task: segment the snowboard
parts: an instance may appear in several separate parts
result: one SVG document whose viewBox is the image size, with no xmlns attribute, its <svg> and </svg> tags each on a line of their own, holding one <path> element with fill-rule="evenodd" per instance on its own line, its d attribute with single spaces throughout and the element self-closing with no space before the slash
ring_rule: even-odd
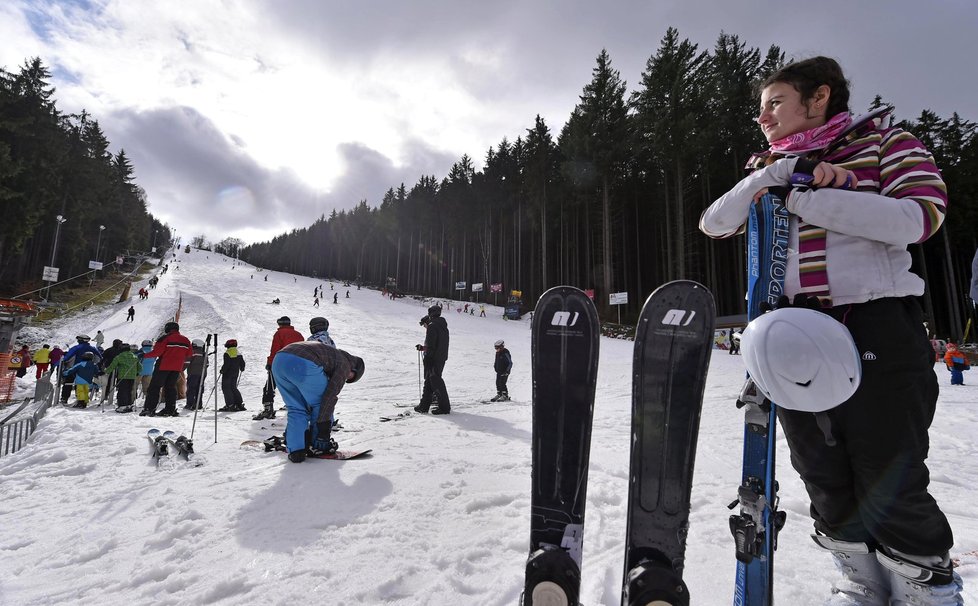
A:
<svg viewBox="0 0 978 606">
<path fill-rule="evenodd" d="M 172 431 L 164 431 L 163 436 L 176 450 L 180 456 L 192 466 L 197 467 L 205 464 L 205 460 L 199 455 L 194 452 L 192 440 L 183 435 L 178 435 Z"/>
<path fill-rule="evenodd" d="M 714 339 L 715 307 L 712 295 L 704 286 L 692 281 L 674 281 L 657 288 L 645 302 L 636 327 L 632 375 L 632 411 L 629 492 L 627 504 L 625 552 L 622 604 L 632 606 L 663 602 L 676 606 L 689 604 L 688 590 L 682 580 L 696 444 L 707 372 Z"/>
<path fill-rule="evenodd" d="M 773 604 L 773 573 L 777 534 L 785 520 L 785 513 L 778 510 L 777 483 L 775 479 L 776 406 L 765 399 L 749 382 L 736 404 L 745 410 L 742 480 L 736 500 L 730 506 L 731 510 L 739 506 L 739 512 L 731 516 L 729 522 L 735 542 L 737 564 L 734 605 L 765 606 Z M 752 320 L 761 314 L 763 304 L 774 305 L 783 294 L 787 260 L 789 214 L 783 200 L 771 194 L 766 194 L 749 209 L 747 236 L 748 319 Z"/>
<path fill-rule="evenodd" d="M 599 322 L 594 304 L 582 290 L 561 285 L 546 291 L 536 305 L 531 327 L 532 393 L 532 479 L 529 556 L 526 564 L 524 590 L 521 602 L 524 606 L 558 604 L 577 605 L 579 597 L 588 466 L 592 417 L 599 349 Z"/>
<path fill-rule="evenodd" d="M 264 441 L 254 440 L 247 440 L 241 443 L 241 447 L 256 448 L 263 448 L 265 452 L 276 451 L 287 454 L 284 444 L 279 436 L 272 436 L 274 437 Z M 307 458 L 335 460 L 348 460 L 360 458 L 372 452 L 372 448 L 363 450 L 338 450 L 334 453 L 317 455 L 307 455 Z"/>
</svg>

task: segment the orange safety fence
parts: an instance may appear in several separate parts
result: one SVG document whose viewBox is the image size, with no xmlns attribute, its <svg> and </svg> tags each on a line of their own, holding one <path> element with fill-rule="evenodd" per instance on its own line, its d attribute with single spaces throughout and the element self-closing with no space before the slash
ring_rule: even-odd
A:
<svg viewBox="0 0 978 606">
<path fill-rule="evenodd" d="M 9 369 L 9 365 L 12 355 L 8 352 L 0 354 L 0 402 L 9 402 L 12 398 L 15 382 L 16 372 Z"/>
</svg>

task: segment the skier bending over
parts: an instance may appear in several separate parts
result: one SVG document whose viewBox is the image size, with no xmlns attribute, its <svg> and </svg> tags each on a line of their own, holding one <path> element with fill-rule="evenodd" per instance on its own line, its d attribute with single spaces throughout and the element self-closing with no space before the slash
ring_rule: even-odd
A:
<svg viewBox="0 0 978 606">
<path fill-rule="evenodd" d="M 289 459 L 295 463 L 303 462 L 307 455 L 335 452 L 338 445 L 330 438 L 332 416 L 340 392 L 346 384 L 357 382 L 364 372 L 363 359 L 316 341 L 305 341 L 290 344 L 277 353 L 272 364 L 272 373 L 285 401 L 287 412 L 285 438 Z"/>
<path fill-rule="evenodd" d="M 762 82 L 758 122 L 771 147 L 752 162 L 753 172 L 704 211 L 699 226 L 709 237 L 726 238 L 742 232 L 752 203 L 769 191 L 785 201 L 790 221 L 785 295 L 817 298 L 822 311 L 847 326 L 862 360 L 862 381 L 851 398 L 820 416 L 825 431 L 812 413 L 778 407 L 777 412 L 791 452 L 791 462 L 803 480 L 810 496 L 816 543 L 831 553 L 846 581 L 835 589 L 856 604 L 910 603 L 928 605 L 961 605 L 962 580 L 952 569 L 948 551 L 954 542 L 949 522 L 928 490 L 928 429 L 935 413 L 938 391 L 931 346 L 923 327 L 922 311 L 915 298 L 924 293 L 924 281 L 912 272 L 908 245 L 933 237 L 943 222 L 947 203 L 946 187 L 929 151 L 911 133 L 882 125 L 892 109 L 884 108 L 854 121 L 848 109 L 849 87 L 839 63 L 824 56 L 788 64 Z M 811 387 L 809 404 L 817 405 L 821 391 Z M 796 183 L 792 177 L 810 179 L 810 188 Z"/>
</svg>

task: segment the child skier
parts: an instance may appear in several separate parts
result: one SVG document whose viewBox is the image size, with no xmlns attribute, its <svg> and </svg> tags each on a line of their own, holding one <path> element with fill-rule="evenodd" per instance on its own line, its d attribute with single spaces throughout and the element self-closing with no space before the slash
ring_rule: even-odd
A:
<svg viewBox="0 0 978 606">
<path fill-rule="evenodd" d="M 947 343 L 947 351 L 944 357 L 945 364 L 951 373 L 951 385 L 964 385 L 963 380 L 963 371 L 971 369 L 968 358 L 964 353 L 960 352 L 955 343 Z"/>
<path fill-rule="evenodd" d="M 510 352 L 505 348 L 505 344 L 503 340 L 498 340 L 494 343 L 495 355 L 494 369 L 496 373 L 496 381 L 497 395 L 490 400 L 494 402 L 502 402 L 510 400 L 507 389 L 507 385 L 508 377 L 512 367 L 512 360 Z"/>
<path fill-rule="evenodd" d="M 245 370 L 245 361 L 238 351 L 236 339 L 230 339 L 225 342 L 226 351 L 223 357 L 223 363 L 220 370 L 222 391 L 224 397 L 225 405 L 219 411 L 231 412 L 244 411 L 243 398 L 237 386 L 240 373 Z"/>
<path fill-rule="evenodd" d="M 157 359 L 143 357 L 152 350 L 153 344 L 151 340 L 147 339 L 142 341 L 140 351 L 136 354 L 141 364 L 139 374 L 140 391 L 144 398 L 147 392 L 150 383 Z"/>
<path fill-rule="evenodd" d="M 139 373 L 141 364 L 136 355 L 128 345 L 124 343 L 127 347 L 115 356 L 104 372 L 111 374 L 115 372 L 117 391 L 116 413 L 128 413 L 133 411 L 133 398 L 135 381 Z"/>
<path fill-rule="evenodd" d="M 66 379 L 73 377 L 77 401 L 74 408 L 85 409 L 90 399 L 90 390 L 98 370 L 97 364 L 94 362 L 95 356 L 94 352 L 87 351 L 82 353 L 78 362 L 64 371 L 63 375 Z"/>
<path fill-rule="evenodd" d="M 271 419 L 275 417 L 274 403 L 275 391 L 275 379 L 271 371 L 273 361 L 278 351 L 291 343 L 303 341 L 303 336 L 291 326 L 291 319 L 287 316 L 282 316 L 277 321 L 278 327 L 273 337 L 269 355 L 267 359 L 266 369 L 268 373 L 267 380 L 263 392 L 263 410 L 253 417 L 253 420 Z"/>
<path fill-rule="evenodd" d="M 192 339 L 192 354 L 190 358 L 186 369 L 187 375 L 187 393 L 185 409 L 194 409 L 201 406 L 201 396 L 202 386 L 207 374 L 207 369 L 209 365 L 205 351 L 205 344 L 203 340 L 199 339 Z"/>
<path fill-rule="evenodd" d="M 47 371 L 51 361 L 51 352 L 49 344 L 43 344 L 41 349 L 35 352 L 33 356 L 33 360 L 36 367 L 36 379 L 40 380 L 43 374 Z"/>
</svg>

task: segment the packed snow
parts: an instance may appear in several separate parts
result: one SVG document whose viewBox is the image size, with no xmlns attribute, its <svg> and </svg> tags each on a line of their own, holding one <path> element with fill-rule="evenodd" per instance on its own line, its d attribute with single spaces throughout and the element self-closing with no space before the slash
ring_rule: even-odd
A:
<svg viewBox="0 0 978 606">
<path fill-rule="evenodd" d="M 424 340 L 419 321 L 429 304 L 405 297 L 392 301 L 375 290 L 312 278 L 259 270 L 216 254 L 196 250 L 167 258 L 169 268 L 146 301 L 137 298 L 26 329 L 21 335 L 36 347 L 43 342 L 70 344 L 79 331 L 134 343 L 155 337 L 182 297 L 181 332 L 191 338 L 236 338 L 248 365 L 240 384 L 248 412 L 216 414 L 212 365 L 206 385 L 207 409 L 195 419 L 181 407 L 181 418 L 150 418 L 91 407 L 81 411 L 53 406 L 23 450 L 0 459 L 0 603 L 20 606 L 62 604 L 345 604 L 516 605 L 528 550 L 531 414 L 530 321 L 503 321 L 501 307 L 486 304 L 487 318 L 446 310 L 452 344 L 444 376 L 453 402 L 450 416 L 415 415 L 385 423 L 379 418 L 407 411 L 419 399 L 419 358 L 414 346 Z M 336 414 L 344 429 L 333 434 L 343 449 L 372 448 L 372 456 L 350 461 L 309 460 L 295 465 L 284 456 L 241 447 L 242 441 L 283 433 L 284 410 L 272 421 L 252 421 L 260 406 L 265 361 L 278 316 L 287 315 L 305 336 L 311 316 L 326 315 L 337 346 L 365 358 L 365 377 L 342 391 Z M 733 404 L 745 373 L 741 358 L 716 349 L 710 366 L 697 453 L 685 576 L 694 604 L 731 604 L 735 563 L 727 509 L 740 482 L 743 415 Z M 620 603 L 627 489 L 632 342 L 603 338 L 595 406 L 584 547 L 582 602 L 590 606 Z M 943 392 L 931 432 L 931 490 L 952 522 L 966 602 L 978 602 L 978 387 L 951 387 L 944 365 L 936 366 Z M 781 507 L 789 514 L 776 557 L 775 597 L 779 604 L 820 604 L 837 576 L 829 556 L 812 543 L 807 497 L 782 438 L 778 444 Z M 152 463 L 146 432 L 153 427 L 190 435 L 206 465 L 161 470 Z M 493 341 L 504 339 L 514 358 L 509 403 L 483 403 L 494 394 Z M 313 290 L 322 283 L 326 292 L 320 308 L 313 308 Z M 33 388 L 31 373 L 18 384 L 22 393 Z M 124 321 L 130 303 L 136 307 L 135 322 Z"/>
</svg>

